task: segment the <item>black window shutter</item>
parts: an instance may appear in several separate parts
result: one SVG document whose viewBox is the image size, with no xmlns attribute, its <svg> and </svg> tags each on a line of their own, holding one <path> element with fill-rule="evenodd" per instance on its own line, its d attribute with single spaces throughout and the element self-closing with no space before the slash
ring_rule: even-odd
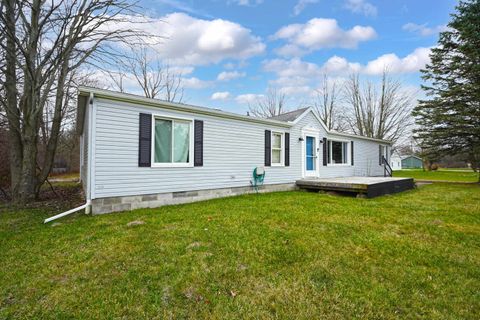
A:
<svg viewBox="0 0 480 320">
<path fill-rule="evenodd" d="M 354 163 L 354 141 L 351 141 L 351 164 L 353 167 Z"/>
<path fill-rule="evenodd" d="M 152 122 L 152 115 L 148 114 L 140 113 L 139 118 L 139 146 L 138 167 L 151 167 L 151 144 Z"/>
<path fill-rule="evenodd" d="M 203 166 L 203 121 L 197 120 L 195 120 L 194 123 L 194 166 Z"/>
<path fill-rule="evenodd" d="M 271 131 L 269 130 L 265 130 L 265 154 L 264 158 L 265 162 L 265 166 L 271 166 Z"/>
<path fill-rule="evenodd" d="M 289 133 L 285 133 L 285 161 L 284 159 L 285 166 L 289 166 L 290 164 L 290 135 Z"/>
<path fill-rule="evenodd" d="M 379 145 L 379 165 L 382 165 L 382 145 Z"/>
<path fill-rule="evenodd" d="M 328 149 L 327 138 L 323 138 L 323 166 L 327 166 L 328 160 Z"/>
</svg>

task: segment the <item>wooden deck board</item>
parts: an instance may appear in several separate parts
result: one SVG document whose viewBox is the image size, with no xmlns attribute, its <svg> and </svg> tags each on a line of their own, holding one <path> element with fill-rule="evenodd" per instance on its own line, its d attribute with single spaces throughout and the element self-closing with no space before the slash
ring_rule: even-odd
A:
<svg viewBox="0 0 480 320">
<path fill-rule="evenodd" d="M 345 177 L 341 178 L 308 178 L 295 181 L 299 188 L 306 189 L 315 190 L 336 191 L 356 193 L 360 193 L 364 194 L 368 197 L 373 197 L 400 192 L 414 188 L 414 180 L 411 178 L 376 177 L 375 177 Z"/>
</svg>

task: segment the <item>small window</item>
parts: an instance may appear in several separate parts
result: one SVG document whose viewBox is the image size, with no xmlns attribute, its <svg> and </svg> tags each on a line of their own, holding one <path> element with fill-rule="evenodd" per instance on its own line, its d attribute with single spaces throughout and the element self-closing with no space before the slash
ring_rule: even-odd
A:
<svg viewBox="0 0 480 320">
<path fill-rule="evenodd" d="M 271 149 L 272 155 L 272 162 L 271 160 L 272 165 L 282 165 L 283 163 L 283 133 L 276 132 L 272 132 L 272 151 Z"/>
<path fill-rule="evenodd" d="M 191 148 L 192 144 L 192 134 L 191 136 L 192 121 L 176 119 L 155 118 L 154 133 L 154 163 L 161 165 L 187 165 L 191 164 L 191 158 L 192 152 Z"/>
<path fill-rule="evenodd" d="M 329 142 L 328 149 L 329 163 L 334 164 L 347 164 L 348 162 L 348 148 L 349 142 L 335 141 L 330 140 Z"/>
</svg>

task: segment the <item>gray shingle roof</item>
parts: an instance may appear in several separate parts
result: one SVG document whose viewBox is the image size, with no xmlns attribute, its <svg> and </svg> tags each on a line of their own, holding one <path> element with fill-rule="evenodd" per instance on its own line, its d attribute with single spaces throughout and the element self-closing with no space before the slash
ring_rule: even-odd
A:
<svg viewBox="0 0 480 320">
<path fill-rule="evenodd" d="M 308 107 L 304 107 L 306 108 L 301 108 L 296 110 L 284 113 L 276 116 L 270 117 L 268 119 L 280 121 L 290 122 L 294 121 L 308 109 Z"/>
</svg>

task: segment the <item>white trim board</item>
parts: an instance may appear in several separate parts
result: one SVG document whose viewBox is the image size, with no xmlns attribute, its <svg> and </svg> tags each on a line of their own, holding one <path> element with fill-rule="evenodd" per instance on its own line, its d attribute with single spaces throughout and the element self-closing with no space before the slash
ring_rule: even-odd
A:
<svg viewBox="0 0 480 320">
<path fill-rule="evenodd" d="M 319 157 L 320 149 L 320 130 L 306 127 L 301 130 L 301 135 L 303 139 L 301 148 L 302 152 L 301 156 L 302 168 L 302 178 L 309 177 L 318 177 L 320 173 L 320 155 Z M 306 136 L 310 136 L 315 138 L 316 155 L 315 168 L 315 175 L 311 176 L 306 174 Z"/>
</svg>

